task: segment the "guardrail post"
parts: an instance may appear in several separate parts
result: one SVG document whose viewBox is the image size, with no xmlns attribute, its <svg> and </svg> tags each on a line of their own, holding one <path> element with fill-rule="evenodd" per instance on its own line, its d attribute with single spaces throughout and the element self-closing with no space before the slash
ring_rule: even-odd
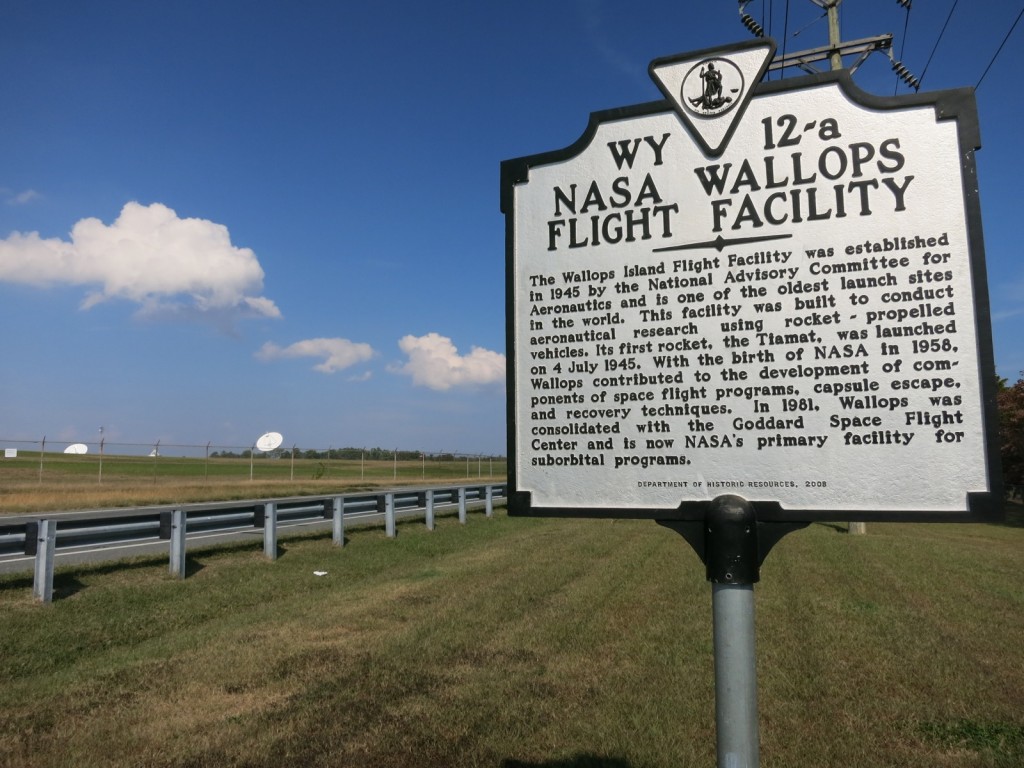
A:
<svg viewBox="0 0 1024 768">
<path fill-rule="evenodd" d="M 264 554 L 269 560 L 277 560 L 277 507 L 275 503 L 270 502 L 264 505 Z"/>
<path fill-rule="evenodd" d="M 493 486 L 489 485 L 486 488 L 486 500 L 485 513 L 488 518 L 493 517 Z"/>
<path fill-rule="evenodd" d="M 333 499 L 333 545 L 340 547 L 344 547 L 344 502 L 343 497 L 339 496 Z"/>
<path fill-rule="evenodd" d="M 459 520 L 460 524 L 465 524 L 467 520 L 466 517 L 467 500 L 466 496 L 467 489 L 463 487 L 458 488 Z"/>
<path fill-rule="evenodd" d="M 425 492 L 426 526 L 428 531 L 433 531 L 435 527 L 434 514 L 434 489 L 430 489 Z"/>
<path fill-rule="evenodd" d="M 171 513 L 170 550 L 170 562 L 169 567 L 170 575 L 179 579 L 184 579 L 186 574 L 186 512 L 182 509 L 173 509 Z"/>
<path fill-rule="evenodd" d="M 52 602 L 53 592 L 54 559 L 57 521 L 44 519 L 39 521 L 35 539 L 36 546 L 34 566 L 33 593 L 34 599 L 40 602 L 47 603 Z"/>
<path fill-rule="evenodd" d="M 385 518 L 386 534 L 388 538 L 394 538 L 396 535 L 395 510 L 394 493 L 387 493 L 385 497 Z"/>
</svg>

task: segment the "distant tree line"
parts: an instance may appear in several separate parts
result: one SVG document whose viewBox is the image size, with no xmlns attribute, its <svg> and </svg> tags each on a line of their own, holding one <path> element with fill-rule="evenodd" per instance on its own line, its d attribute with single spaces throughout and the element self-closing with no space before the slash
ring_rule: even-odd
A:
<svg viewBox="0 0 1024 768">
<path fill-rule="evenodd" d="M 421 451 L 386 449 L 377 447 L 369 448 L 330 448 L 326 450 L 305 449 L 294 448 L 294 459 L 322 460 L 362 460 L 375 461 L 388 460 L 409 461 L 425 459 L 429 461 L 448 462 L 465 459 L 465 455 L 457 456 L 451 453 L 425 454 Z M 210 458 L 249 458 L 254 455 L 252 449 L 246 449 L 239 452 L 228 450 L 212 451 Z M 254 458 L 263 458 L 274 457 L 292 459 L 293 453 L 290 449 L 268 453 L 256 452 Z M 502 459 L 505 457 L 493 456 L 482 456 L 486 459 Z"/>
</svg>

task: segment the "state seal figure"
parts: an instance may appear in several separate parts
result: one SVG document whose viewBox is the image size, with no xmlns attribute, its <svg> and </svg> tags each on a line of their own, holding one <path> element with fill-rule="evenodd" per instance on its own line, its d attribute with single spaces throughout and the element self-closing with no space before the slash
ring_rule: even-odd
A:
<svg viewBox="0 0 1024 768">
<path fill-rule="evenodd" d="M 700 96 L 689 99 L 691 105 L 708 111 L 717 109 L 731 102 L 732 98 L 728 96 L 723 96 L 722 75 L 720 70 L 716 69 L 713 62 L 709 62 L 707 68 L 701 67 L 700 76 L 703 82 L 703 89 Z"/>
</svg>

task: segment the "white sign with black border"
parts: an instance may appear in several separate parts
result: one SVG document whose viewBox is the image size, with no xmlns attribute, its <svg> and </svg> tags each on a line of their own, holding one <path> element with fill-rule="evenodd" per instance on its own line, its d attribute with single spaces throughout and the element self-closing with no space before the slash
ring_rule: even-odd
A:
<svg viewBox="0 0 1024 768">
<path fill-rule="evenodd" d="M 510 514 L 700 519 L 710 499 L 732 493 L 754 502 L 761 520 L 982 520 L 999 516 L 1001 494 L 995 424 L 994 369 L 974 152 L 980 145 L 973 91 L 965 89 L 889 98 L 864 94 L 844 72 L 761 83 L 775 45 L 755 42 L 656 60 L 649 69 L 666 99 L 593 115 L 584 135 L 567 148 L 502 163 L 502 209 L 506 216 Z"/>
</svg>

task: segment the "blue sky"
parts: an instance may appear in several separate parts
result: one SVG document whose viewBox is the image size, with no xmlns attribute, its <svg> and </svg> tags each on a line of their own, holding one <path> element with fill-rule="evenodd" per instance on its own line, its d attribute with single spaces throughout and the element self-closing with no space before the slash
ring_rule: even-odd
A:
<svg viewBox="0 0 1024 768">
<path fill-rule="evenodd" d="M 653 58 L 749 39 L 733 1 L 616 3 L 611 0 L 491 2 L 149 2 L 5 0 L 0 18 L 0 441 L 97 442 L 101 425 L 110 443 L 246 446 L 270 429 L 283 433 L 286 447 L 373 446 L 472 453 L 505 452 L 504 222 L 499 207 L 500 161 L 569 145 L 582 133 L 590 112 L 660 99 L 646 68 Z M 1024 22 L 1019 24 L 977 91 L 983 145 L 978 161 L 998 372 L 1015 382 L 1024 366 L 1024 268 L 1019 237 Z M 895 0 L 846 0 L 841 9 L 844 40 L 892 32 L 896 54 L 929 90 L 976 85 L 1023 6 L 1020 0 L 959 3 L 936 50 L 936 43 L 954 2 L 916 3 L 909 17 Z M 828 42 L 822 10 L 807 0 L 753 1 L 745 9 L 790 52 Z M 886 57 L 874 53 L 854 77 L 864 90 L 890 96 L 897 84 Z"/>
</svg>

